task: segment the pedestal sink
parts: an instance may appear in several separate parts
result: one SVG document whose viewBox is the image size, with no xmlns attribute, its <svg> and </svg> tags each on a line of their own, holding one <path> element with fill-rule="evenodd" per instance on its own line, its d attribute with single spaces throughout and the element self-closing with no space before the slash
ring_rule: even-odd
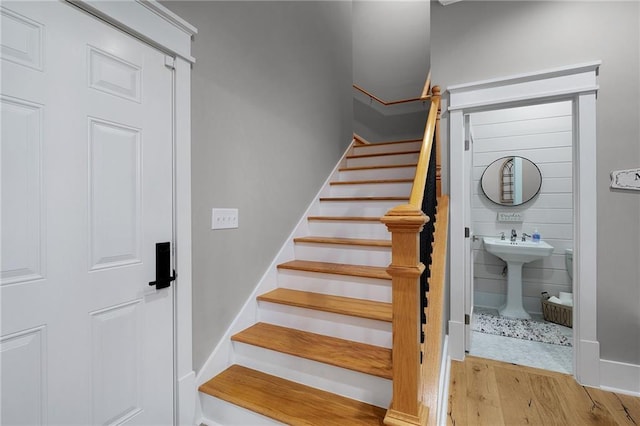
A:
<svg viewBox="0 0 640 426">
<path fill-rule="evenodd" d="M 500 238 L 484 237 L 483 240 L 485 249 L 490 253 L 498 257 L 507 262 L 508 268 L 507 297 L 507 302 L 499 310 L 500 315 L 507 317 L 530 319 L 530 315 L 523 309 L 522 290 L 522 264 L 534 261 L 541 258 L 550 256 L 553 251 L 553 246 L 543 241 L 538 242 L 526 241 L 511 241 L 507 239 L 503 240 Z"/>
</svg>

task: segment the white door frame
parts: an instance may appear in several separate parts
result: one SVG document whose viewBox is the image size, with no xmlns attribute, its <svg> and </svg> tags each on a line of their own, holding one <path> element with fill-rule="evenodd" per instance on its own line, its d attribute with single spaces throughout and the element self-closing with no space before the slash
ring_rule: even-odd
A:
<svg viewBox="0 0 640 426">
<path fill-rule="evenodd" d="M 190 115 L 191 65 L 196 61 L 191 55 L 191 37 L 197 33 L 197 29 L 154 0 L 103 1 L 87 0 L 70 0 L 69 2 L 99 17 L 114 26 L 175 57 L 173 62 L 174 72 L 173 102 L 174 156 L 174 222 L 175 264 L 178 277 L 173 287 L 174 295 L 174 424 L 195 424 L 196 393 L 195 374 L 192 365 L 192 315 L 191 222 L 191 138 Z"/>
<path fill-rule="evenodd" d="M 588 63 L 454 86 L 447 88 L 450 95 L 449 103 L 450 193 L 450 306 L 449 339 L 450 357 L 461 361 L 465 357 L 464 310 L 465 291 L 464 262 L 465 256 L 464 225 L 464 209 L 467 202 L 464 192 L 464 131 L 464 116 L 477 111 L 504 108 L 555 101 L 570 100 L 573 104 L 574 141 L 573 160 L 574 256 L 574 281 L 580 283 L 574 287 L 574 375 L 580 383 L 593 386 L 600 386 L 600 353 L 597 338 L 597 245 L 596 142 L 596 114 L 597 74 L 601 60 Z"/>
</svg>

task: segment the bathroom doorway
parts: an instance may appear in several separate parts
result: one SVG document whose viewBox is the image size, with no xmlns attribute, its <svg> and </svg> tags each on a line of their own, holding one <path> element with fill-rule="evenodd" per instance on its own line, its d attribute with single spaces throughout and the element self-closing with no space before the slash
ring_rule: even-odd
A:
<svg viewBox="0 0 640 426">
<path fill-rule="evenodd" d="M 469 115 L 477 112 L 570 100 L 572 106 L 573 164 L 573 278 L 574 282 L 573 331 L 573 375 L 583 385 L 600 386 L 600 355 L 595 312 L 597 304 L 597 279 L 596 172 L 596 94 L 598 90 L 597 75 L 601 61 L 592 62 L 447 87 L 448 97 L 447 113 L 449 148 L 450 233 L 449 253 L 450 263 L 450 307 L 448 329 L 448 352 L 452 359 L 463 360 L 468 349 L 464 336 L 470 324 L 471 310 L 465 303 L 473 292 L 473 281 L 466 266 L 472 259 L 469 241 L 471 224 L 469 211 L 471 207 L 470 186 L 465 178 L 465 122 Z"/>
<path fill-rule="evenodd" d="M 573 247 L 573 110 L 571 100 L 555 102 L 470 113 L 468 126 L 471 163 L 470 188 L 471 256 L 473 276 L 473 304 L 467 351 L 471 355 L 571 374 L 573 361 L 572 305 L 572 268 L 571 255 Z M 489 252 L 483 242 L 485 238 L 495 239 L 514 250 L 534 243 L 536 248 L 547 247 L 543 254 L 521 265 L 509 264 L 499 256 Z M 509 268 L 521 268 L 517 282 Z M 541 242 L 533 241 L 540 236 Z"/>
</svg>

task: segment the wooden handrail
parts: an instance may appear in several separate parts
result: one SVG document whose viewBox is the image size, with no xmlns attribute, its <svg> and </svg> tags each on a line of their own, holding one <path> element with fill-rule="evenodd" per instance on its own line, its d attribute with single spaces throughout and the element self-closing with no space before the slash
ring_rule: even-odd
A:
<svg viewBox="0 0 640 426">
<path fill-rule="evenodd" d="M 441 96 L 439 86 L 434 86 L 431 101 L 431 106 L 425 128 L 423 142 L 420 153 L 416 174 L 411 192 L 409 204 L 420 209 L 422 205 L 426 180 L 434 136 L 437 122 Z"/>
<path fill-rule="evenodd" d="M 430 95 L 431 87 L 431 71 L 429 71 L 427 75 L 423 89 L 421 96 L 421 99 L 428 99 Z"/>
<path fill-rule="evenodd" d="M 426 78 L 422 93 L 420 97 L 403 99 L 391 101 L 386 101 L 380 98 L 369 92 L 360 86 L 354 83 L 353 88 L 368 96 L 372 99 L 385 106 L 389 106 L 394 105 L 421 101 L 425 101 L 431 98 L 430 92 L 431 86 L 431 71 L 429 71 Z"/>
<path fill-rule="evenodd" d="M 353 138 L 357 145 L 368 145 L 372 143 L 368 141 L 359 135 L 355 133 L 353 133 Z"/>
<path fill-rule="evenodd" d="M 428 425 L 437 425 L 437 417 L 439 378 L 441 368 L 443 335 L 444 290 L 446 269 L 448 234 L 449 201 L 448 195 L 438 197 L 432 260 L 428 296 L 429 304 L 427 310 L 427 323 L 425 327 L 425 339 L 423 344 L 422 385 L 423 404 L 430 408 Z"/>
<path fill-rule="evenodd" d="M 422 203 L 435 133 L 438 127 L 437 122 L 441 96 L 439 86 L 433 86 L 430 109 L 426 125 L 415 177 L 411 192 L 409 203 L 397 206 L 387 212 L 381 219 L 391 233 L 392 247 L 392 259 L 387 271 L 392 279 L 392 337 L 393 399 L 385 417 L 384 424 L 394 426 L 421 426 L 426 424 L 430 411 L 437 410 L 437 406 L 426 406 L 423 394 L 420 335 L 422 331 L 420 307 L 422 298 L 420 287 L 420 277 L 426 267 L 420 260 L 420 233 L 425 225 L 430 219 L 422 212 Z"/>
</svg>

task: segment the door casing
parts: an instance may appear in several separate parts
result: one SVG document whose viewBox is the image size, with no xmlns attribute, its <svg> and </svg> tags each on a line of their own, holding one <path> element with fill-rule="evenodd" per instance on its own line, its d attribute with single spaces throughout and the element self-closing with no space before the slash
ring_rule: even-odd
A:
<svg viewBox="0 0 640 426">
<path fill-rule="evenodd" d="M 448 87 L 449 96 L 450 222 L 450 286 L 449 353 L 452 359 L 463 360 L 465 355 L 465 298 L 469 287 L 465 275 L 465 209 L 469 199 L 465 191 L 464 150 L 464 116 L 474 112 L 566 100 L 573 103 L 574 143 L 573 155 L 574 173 L 573 191 L 574 227 L 574 282 L 579 283 L 574 289 L 575 302 L 573 314 L 574 334 L 574 374 L 578 382 L 592 386 L 600 386 L 600 352 L 597 337 L 597 318 L 595 314 L 597 305 L 597 255 L 595 238 L 597 234 L 596 159 L 596 95 L 598 90 L 597 75 L 601 60 L 565 67 Z"/>
</svg>

